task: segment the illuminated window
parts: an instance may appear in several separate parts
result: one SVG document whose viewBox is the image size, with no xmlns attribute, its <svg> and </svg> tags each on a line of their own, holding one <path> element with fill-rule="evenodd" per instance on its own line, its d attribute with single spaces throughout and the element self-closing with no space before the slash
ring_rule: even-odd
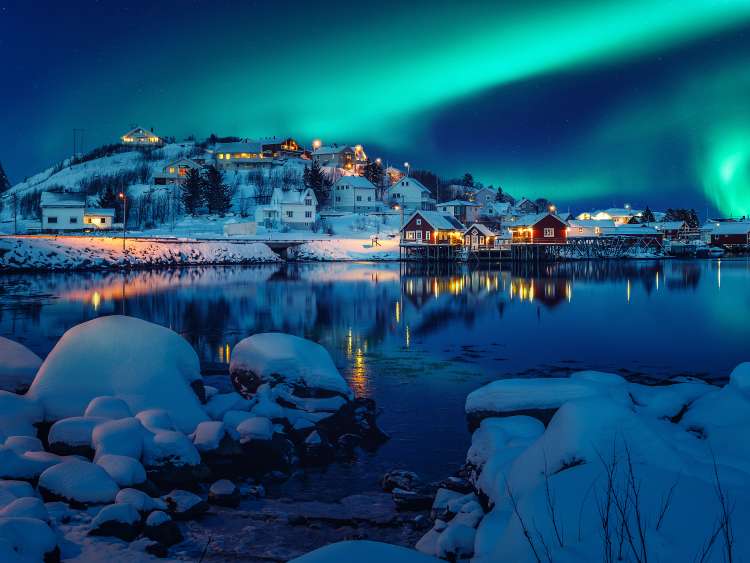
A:
<svg viewBox="0 0 750 563">
<path fill-rule="evenodd" d="M 219 153 L 218 156 L 218 158 L 223 160 L 224 159 L 224 155 L 221 153 Z"/>
<path fill-rule="evenodd" d="M 175 172 L 175 168 L 173 167 L 169 167 L 169 173 L 173 174 Z"/>
</svg>

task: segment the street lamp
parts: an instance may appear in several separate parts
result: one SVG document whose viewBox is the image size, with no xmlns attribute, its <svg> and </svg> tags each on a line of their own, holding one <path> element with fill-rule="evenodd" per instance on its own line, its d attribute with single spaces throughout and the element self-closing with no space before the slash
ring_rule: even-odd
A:
<svg viewBox="0 0 750 563">
<path fill-rule="evenodd" d="M 549 207 L 549 212 L 554 214 L 555 213 L 557 208 L 556 207 L 554 204 L 550 204 Z"/>
<path fill-rule="evenodd" d="M 122 200 L 123 210 L 123 231 L 122 238 L 123 248 L 123 252 L 125 251 L 126 223 L 126 211 L 127 201 L 126 196 L 122 191 L 118 195 L 120 200 Z"/>
<path fill-rule="evenodd" d="M 410 167 L 410 163 L 408 162 L 404 162 L 404 165 L 406 169 L 407 173 L 407 178 L 409 175 Z"/>
<path fill-rule="evenodd" d="M 322 145 L 322 143 L 320 139 L 316 139 L 312 141 L 312 146 L 314 150 L 315 150 L 319 149 Z"/>
</svg>

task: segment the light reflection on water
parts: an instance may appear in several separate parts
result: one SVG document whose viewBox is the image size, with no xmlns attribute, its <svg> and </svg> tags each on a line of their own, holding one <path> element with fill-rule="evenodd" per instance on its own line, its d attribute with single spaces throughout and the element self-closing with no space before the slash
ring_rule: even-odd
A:
<svg viewBox="0 0 750 563">
<path fill-rule="evenodd" d="M 462 404 L 468 392 L 497 377 L 555 375 L 585 368 L 619 371 L 631 376 L 663 377 L 684 374 L 722 378 L 740 361 L 749 360 L 747 321 L 750 316 L 750 262 L 725 258 L 720 261 L 625 261 L 548 264 L 537 267 L 470 268 L 458 265 L 340 264 L 304 264 L 141 271 L 0 276 L 0 335 L 23 342 L 44 357 L 66 329 L 97 316 L 123 313 L 156 322 L 179 332 L 193 345 L 205 365 L 229 363 L 234 344 L 257 331 L 285 331 L 312 339 L 326 346 L 358 395 L 374 397 L 383 410 L 382 423 L 394 438 L 371 462 L 387 468 L 397 462 L 438 476 L 462 460 L 468 436 L 463 423 Z"/>
</svg>

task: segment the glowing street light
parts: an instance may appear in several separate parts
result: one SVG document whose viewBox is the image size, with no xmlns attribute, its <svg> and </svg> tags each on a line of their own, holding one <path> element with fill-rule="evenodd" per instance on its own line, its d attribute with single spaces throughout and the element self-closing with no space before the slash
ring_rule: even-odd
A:
<svg viewBox="0 0 750 563">
<path fill-rule="evenodd" d="M 554 214 L 555 213 L 557 209 L 555 205 L 554 204 L 550 204 L 549 207 L 549 212 Z"/>
<path fill-rule="evenodd" d="M 375 161 L 379 166 L 382 162 L 382 159 L 378 157 L 378 158 L 375 159 Z"/>
<path fill-rule="evenodd" d="M 125 251 L 126 237 L 126 212 L 127 200 L 126 196 L 123 191 L 118 194 L 119 199 L 122 201 L 123 207 L 123 233 L 122 238 L 123 248 L 123 252 Z"/>
<path fill-rule="evenodd" d="M 319 149 L 322 145 L 322 143 L 320 139 L 316 139 L 312 141 L 312 146 L 314 150 L 315 150 Z"/>
<path fill-rule="evenodd" d="M 409 176 L 410 168 L 410 163 L 408 162 L 404 162 L 404 167 L 405 167 L 407 172 L 407 176 Z"/>
</svg>

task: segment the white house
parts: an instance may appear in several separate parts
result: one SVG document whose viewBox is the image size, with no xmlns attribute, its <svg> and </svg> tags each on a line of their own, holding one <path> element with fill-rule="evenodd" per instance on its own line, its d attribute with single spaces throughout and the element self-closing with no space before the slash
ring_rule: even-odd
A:
<svg viewBox="0 0 750 563">
<path fill-rule="evenodd" d="M 353 212 L 368 212 L 378 210 L 381 206 L 377 199 L 377 192 L 376 188 L 367 178 L 360 176 L 342 176 L 332 185 L 332 209 Z"/>
<path fill-rule="evenodd" d="M 189 171 L 193 169 L 200 170 L 201 165 L 191 159 L 183 157 L 172 161 L 162 168 L 162 172 L 154 177 L 154 184 L 158 185 L 175 184 L 179 184 L 183 183 Z"/>
<path fill-rule="evenodd" d="M 40 204 L 42 212 L 42 230 L 56 231 L 94 229 L 112 229 L 115 213 L 114 209 L 87 208 L 86 194 L 82 192 L 42 192 Z"/>
<path fill-rule="evenodd" d="M 283 225 L 299 228 L 309 228 L 316 220 L 317 205 L 318 201 L 312 189 L 308 188 L 301 190 L 275 188 L 271 197 L 270 204 L 258 206 L 256 210 L 256 222 L 264 225 L 268 228 Z"/>
<path fill-rule="evenodd" d="M 568 221 L 569 230 L 568 231 L 568 238 L 584 238 L 599 237 L 606 233 L 610 233 L 614 230 L 616 225 L 613 220 L 609 219 L 596 220 L 590 219 L 573 219 Z"/>
<path fill-rule="evenodd" d="M 164 141 L 157 135 L 152 130 L 150 131 L 142 127 L 137 127 L 122 135 L 121 138 L 122 144 L 126 145 L 143 146 L 158 146 L 162 145 Z"/>
<path fill-rule="evenodd" d="M 450 213 L 462 223 L 468 225 L 475 223 L 478 219 L 480 213 L 481 204 L 462 200 L 450 200 L 452 201 L 443 202 L 436 204 L 437 210 L 443 213 Z"/>
<path fill-rule="evenodd" d="M 274 161 L 272 154 L 264 151 L 262 142 L 245 139 L 246 140 L 236 142 L 216 144 L 210 151 L 215 156 L 216 162 L 216 166 L 223 169 L 248 169 L 266 167 L 273 165 Z"/>
<path fill-rule="evenodd" d="M 403 178 L 389 188 L 388 193 L 388 198 L 391 204 L 400 206 L 405 209 L 418 210 L 434 210 L 436 206 L 435 200 L 433 199 L 430 191 L 416 179 L 407 176 Z"/>
<path fill-rule="evenodd" d="M 585 212 L 578 215 L 575 219 L 584 220 L 603 220 L 607 221 L 612 220 L 616 225 L 627 224 L 635 217 L 640 217 L 643 213 L 640 211 L 634 210 L 627 206 L 623 208 L 611 208 L 603 210 L 598 210 L 591 212 Z"/>
</svg>

